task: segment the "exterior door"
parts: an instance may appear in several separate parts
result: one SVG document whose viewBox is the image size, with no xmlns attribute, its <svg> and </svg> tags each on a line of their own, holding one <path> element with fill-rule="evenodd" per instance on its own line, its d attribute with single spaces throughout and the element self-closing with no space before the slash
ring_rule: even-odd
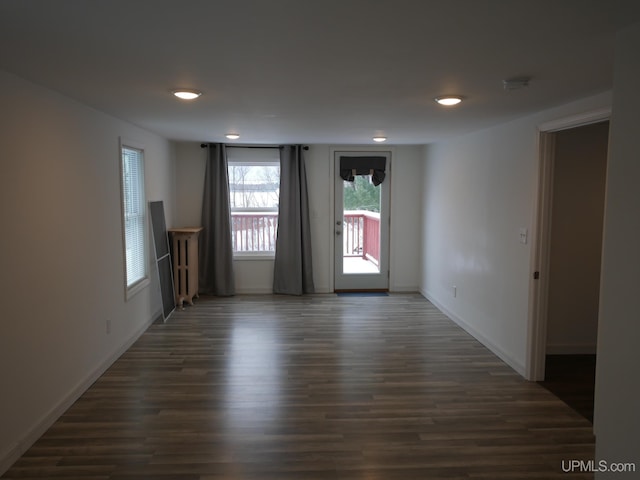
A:
<svg viewBox="0 0 640 480">
<path fill-rule="evenodd" d="M 335 244 L 334 291 L 386 291 L 389 287 L 389 218 L 390 152 L 335 152 L 335 197 L 334 234 Z M 374 186 L 371 175 L 355 175 L 354 182 L 344 181 L 340 175 L 340 157 L 369 157 L 374 155 L 386 157 L 386 178 L 380 185 Z"/>
</svg>

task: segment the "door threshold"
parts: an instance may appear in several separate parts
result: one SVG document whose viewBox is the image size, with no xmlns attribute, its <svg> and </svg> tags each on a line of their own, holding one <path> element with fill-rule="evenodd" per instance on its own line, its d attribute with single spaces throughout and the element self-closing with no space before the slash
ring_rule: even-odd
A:
<svg viewBox="0 0 640 480">
<path fill-rule="evenodd" d="M 387 296 L 389 292 L 388 289 L 337 289 L 333 292 L 338 295 L 372 295 Z"/>
</svg>

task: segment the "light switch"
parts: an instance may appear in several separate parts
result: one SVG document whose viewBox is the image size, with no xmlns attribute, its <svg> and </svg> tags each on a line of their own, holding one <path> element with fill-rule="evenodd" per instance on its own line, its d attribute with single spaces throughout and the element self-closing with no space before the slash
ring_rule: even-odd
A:
<svg viewBox="0 0 640 480">
<path fill-rule="evenodd" d="M 519 235 L 520 243 L 523 244 L 527 244 L 528 238 L 528 232 L 527 228 L 523 228 L 525 227 L 519 229 Z"/>
</svg>

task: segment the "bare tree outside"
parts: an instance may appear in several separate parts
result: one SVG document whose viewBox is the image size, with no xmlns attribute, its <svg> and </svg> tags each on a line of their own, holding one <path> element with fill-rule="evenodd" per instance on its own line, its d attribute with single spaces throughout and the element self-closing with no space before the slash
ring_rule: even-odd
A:
<svg viewBox="0 0 640 480">
<path fill-rule="evenodd" d="M 278 206 L 279 192 L 279 166 L 267 165 L 252 165 L 230 164 L 228 168 L 229 173 L 230 199 L 232 208 L 248 208 L 252 209 L 259 208 L 273 208 Z"/>
</svg>

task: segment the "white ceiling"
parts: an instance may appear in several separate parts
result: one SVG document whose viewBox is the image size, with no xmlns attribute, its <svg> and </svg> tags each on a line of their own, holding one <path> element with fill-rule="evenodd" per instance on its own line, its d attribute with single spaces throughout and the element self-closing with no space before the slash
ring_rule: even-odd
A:
<svg viewBox="0 0 640 480">
<path fill-rule="evenodd" d="M 95 0 L 0 0 L 0 68 L 67 95 L 95 108 L 174 140 L 223 141 L 225 132 L 241 133 L 240 143 L 303 143 L 368 144 L 376 133 L 387 136 L 392 144 L 422 144 L 495 124 L 611 89 L 615 31 L 640 21 L 640 0 Z M 201 89 L 205 94 L 193 103 L 180 102 L 169 94 L 175 86 Z M 447 93 L 464 95 L 467 101 L 452 110 L 437 106 L 432 97 Z M 533 77 L 529 88 L 505 92 L 502 79 L 524 75 Z"/>
</svg>

